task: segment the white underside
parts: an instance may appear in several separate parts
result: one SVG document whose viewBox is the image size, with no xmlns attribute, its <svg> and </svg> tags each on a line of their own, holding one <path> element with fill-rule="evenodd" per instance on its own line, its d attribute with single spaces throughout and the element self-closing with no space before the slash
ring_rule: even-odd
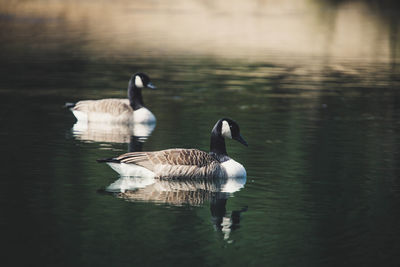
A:
<svg viewBox="0 0 400 267">
<path fill-rule="evenodd" d="M 151 111 L 144 107 L 143 107 L 135 111 L 134 112 L 133 116 L 134 120 L 134 123 L 154 123 L 156 122 L 156 118 L 155 117 Z"/>
<path fill-rule="evenodd" d="M 225 171 L 227 176 L 227 178 L 237 178 L 244 177 L 244 179 L 247 175 L 246 171 L 243 165 L 239 163 L 232 159 L 229 160 L 224 162 L 221 165 Z"/>
<path fill-rule="evenodd" d="M 101 112 L 92 112 L 88 113 L 71 109 L 71 110 L 78 121 L 85 122 L 97 122 L 106 123 L 123 124 L 146 123 L 155 123 L 156 119 L 152 112 L 147 109 L 147 108 L 143 107 L 133 112 L 125 112 L 119 115 L 115 115 L 107 113 Z"/>
<path fill-rule="evenodd" d="M 118 173 L 122 177 L 110 185 L 107 189 L 108 191 L 117 192 L 124 192 L 127 190 L 133 190 L 137 188 L 141 188 L 146 186 L 157 182 L 157 179 L 155 179 L 156 174 L 153 172 L 143 167 L 134 164 L 116 163 L 108 163 L 109 166 Z M 220 191 L 222 192 L 231 193 L 235 192 L 243 188 L 246 182 L 246 172 L 245 168 L 241 164 L 237 162 L 231 159 L 221 164 L 225 171 L 227 176 L 227 179 L 225 183 L 221 185 Z M 181 181 L 184 183 L 184 180 Z"/>
<path fill-rule="evenodd" d="M 153 172 L 143 167 L 134 164 L 118 163 L 108 163 L 110 166 L 112 168 L 122 176 L 136 176 L 141 177 L 145 176 L 146 177 L 151 176 L 153 177 L 157 175 Z M 247 174 L 245 168 L 239 163 L 232 159 L 224 162 L 221 165 L 225 172 L 227 178 L 246 178 Z"/>
<path fill-rule="evenodd" d="M 118 163 L 106 163 L 121 176 L 126 177 L 128 176 L 132 177 L 153 178 L 155 177 L 155 173 L 143 167 L 134 164 Z"/>
</svg>

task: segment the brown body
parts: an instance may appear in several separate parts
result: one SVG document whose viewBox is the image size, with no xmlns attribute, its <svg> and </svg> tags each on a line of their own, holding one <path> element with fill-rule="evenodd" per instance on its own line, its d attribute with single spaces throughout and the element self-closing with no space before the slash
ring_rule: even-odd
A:
<svg viewBox="0 0 400 267">
<path fill-rule="evenodd" d="M 71 110 L 79 111 L 87 113 L 106 113 L 115 116 L 119 116 L 125 113 L 131 113 L 134 111 L 129 104 L 129 99 L 102 99 L 100 100 L 85 100 L 77 102 L 75 106 Z"/>
<path fill-rule="evenodd" d="M 207 153 L 196 149 L 170 149 L 154 152 L 134 152 L 121 155 L 114 159 L 120 163 L 132 164 L 143 167 L 155 173 L 155 177 L 167 179 L 176 178 L 209 178 L 216 177 L 223 178 L 225 174 L 224 170 L 223 170 L 219 161 Z"/>
</svg>

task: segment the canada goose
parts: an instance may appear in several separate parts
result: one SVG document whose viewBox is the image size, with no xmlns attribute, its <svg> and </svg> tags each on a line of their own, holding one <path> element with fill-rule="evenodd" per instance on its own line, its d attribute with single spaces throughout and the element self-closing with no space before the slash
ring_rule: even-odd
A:
<svg viewBox="0 0 400 267">
<path fill-rule="evenodd" d="M 78 121 L 90 122 L 123 123 L 127 124 L 140 123 L 153 123 L 156 121 L 155 116 L 144 106 L 141 89 L 146 87 L 154 89 L 156 88 L 150 81 L 149 77 L 143 73 L 136 73 L 130 79 L 128 87 L 128 99 L 113 99 L 89 100 L 85 100 L 74 103 L 66 103 L 66 107 L 71 110 Z"/>
<path fill-rule="evenodd" d="M 222 118 L 216 123 L 211 132 L 210 149 L 210 154 L 196 149 L 172 149 L 150 152 L 134 152 L 121 155 L 115 158 L 103 159 L 98 160 L 98 162 L 106 162 L 116 171 L 122 176 L 135 176 L 159 178 L 222 178 L 246 177 L 246 170 L 241 164 L 233 160 L 227 155 L 225 143 L 225 138 L 230 138 L 236 140 L 246 146 L 247 144 L 240 134 L 240 130 L 238 124 L 233 120 L 226 118 Z"/>
</svg>

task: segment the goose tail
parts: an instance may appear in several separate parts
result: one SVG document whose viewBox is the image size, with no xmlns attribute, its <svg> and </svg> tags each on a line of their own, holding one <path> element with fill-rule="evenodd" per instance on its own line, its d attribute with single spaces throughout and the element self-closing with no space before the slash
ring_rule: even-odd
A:
<svg viewBox="0 0 400 267">
<path fill-rule="evenodd" d="M 64 106 L 64 108 L 66 108 L 70 109 L 74 107 L 75 107 L 76 104 L 71 102 L 66 102 Z"/>
<path fill-rule="evenodd" d="M 120 163 L 120 160 L 119 160 L 115 158 L 106 158 L 102 159 L 97 159 L 96 161 L 99 163 Z"/>
</svg>

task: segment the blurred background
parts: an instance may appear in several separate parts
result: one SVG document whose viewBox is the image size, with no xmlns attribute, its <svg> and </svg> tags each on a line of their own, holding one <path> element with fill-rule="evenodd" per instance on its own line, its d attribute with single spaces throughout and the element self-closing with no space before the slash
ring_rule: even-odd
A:
<svg viewBox="0 0 400 267">
<path fill-rule="evenodd" d="M 152 0 L 146 1 L 108 0 L 0 0 L 0 143 L 2 162 L 0 185 L 2 257 L 7 266 L 89 266 L 142 266 L 146 265 L 253 266 L 399 266 L 400 232 L 400 170 L 399 161 L 400 145 L 399 38 L 400 2 L 392 0 L 230 0 Z M 128 194 L 104 194 L 104 188 L 119 178 L 108 166 L 97 164 L 94 160 L 136 150 L 158 150 L 175 147 L 197 148 L 208 151 L 210 130 L 218 119 L 226 116 L 238 121 L 249 148 L 227 140 L 228 154 L 246 167 L 248 178 L 243 188 L 231 194 L 205 189 L 196 184 L 183 188 L 165 186 L 162 193 L 152 189 L 132 191 Z M 147 73 L 159 90 L 144 92 L 144 104 L 157 116 L 157 124 L 149 138 L 140 141 L 122 128 L 103 132 L 75 127 L 75 117 L 63 107 L 65 102 L 113 97 L 125 98 L 129 77 L 138 70 Z"/>
</svg>

